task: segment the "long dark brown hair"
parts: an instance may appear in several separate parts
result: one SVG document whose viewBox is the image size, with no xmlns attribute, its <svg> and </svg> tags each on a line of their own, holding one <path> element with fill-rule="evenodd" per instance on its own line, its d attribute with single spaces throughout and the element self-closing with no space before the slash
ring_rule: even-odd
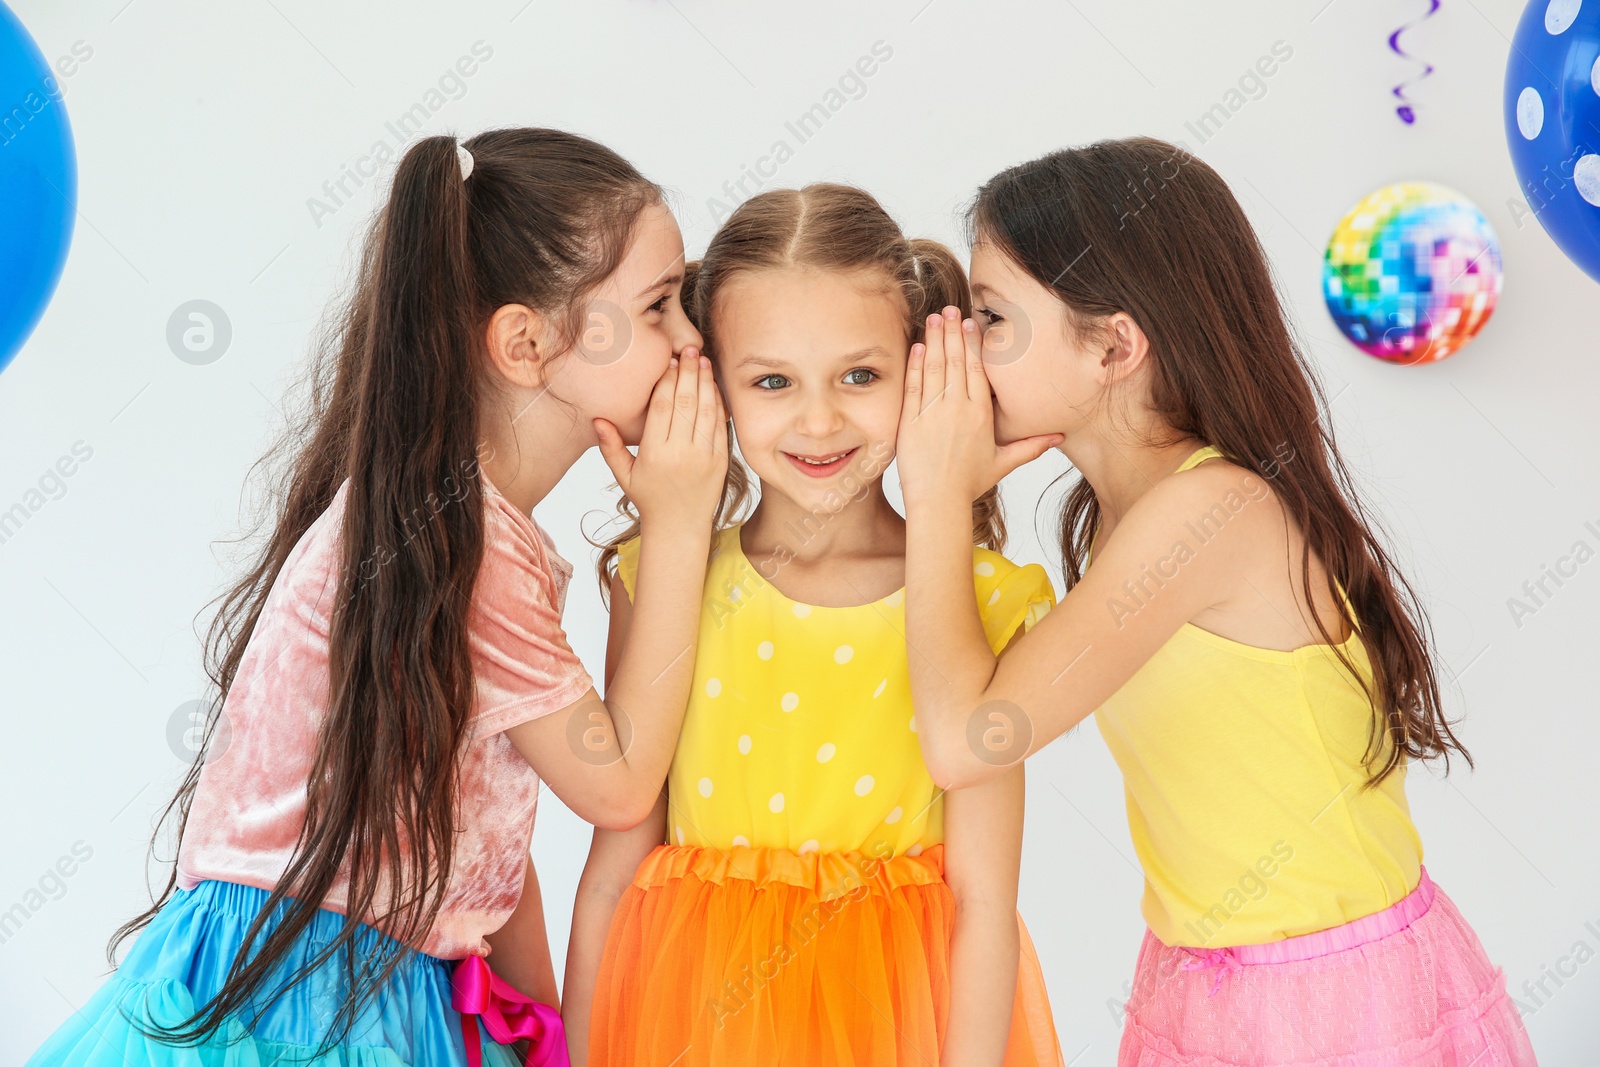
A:
<svg viewBox="0 0 1600 1067">
<path fill-rule="evenodd" d="M 388 200 L 368 233 L 352 293 L 336 315 L 306 382 L 310 410 L 254 468 L 273 469 L 271 531 L 250 572 L 221 597 L 206 640 L 206 670 L 215 689 L 202 747 L 156 832 L 175 816 L 180 847 L 207 753 L 270 590 L 298 542 L 347 481 L 336 597 L 331 617 L 329 699 L 309 779 L 304 827 L 289 865 L 249 930 L 220 993 L 188 1019 L 158 1034 L 173 1043 L 197 1043 L 258 1000 L 270 1004 L 313 970 L 338 958 L 349 994 L 331 1023 L 325 1049 L 341 1039 L 360 1011 L 435 921 L 452 868 L 458 761 L 475 692 L 468 642 L 469 607 L 484 549 L 479 415 L 485 327 L 497 307 L 519 303 L 552 315 L 571 340 L 581 297 L 616 269 L 640 213 L 662 193 L 615 153 L 583 137 L 548 129 L 501 129 L 465 141 L 476 163 L 464 181 L 453 137 L 420 139 L 399 161 Z M 349 876 L 347 915 L 339 936 L 281 982 L 274 976 L 343 873 Z M 365 957 L 355 950 L 358 923 L 375 915 L 393 950 Z M 159 900 L 113 935 L 107 954 L 149 922 L 174 894 L 175 868 Z"/>
<path fill-rule="evenodd" d="M 1233 462 L 1267 479 L 1305 538 L 1301 562 L 1303 587 L 1310 589 L 1312 552 L 1346 591 L 1373 668 L 1369 695 L 1375 712 L 1365 763 L 1374 788 L 1407 757 L 1425 759 L 1459 753 L 1473 764 L 1442 712 L 1427 620 L 1418 598 L 1380 541 L 1325 419 L 1326 398 L 1301 344 L 1288 327 L 1266 255 L 1250 223 L 1225 182 L 1212 168 L 1179 147 L 1151 138 L 1133 138 L 1062 150 L 1003 171 L 982 186 L 968 216 L 973 240 L 989 243 L 1062 300 L 1071 329 L 1091 339 L 1108 316 L 1121 311 L 1134 319 L 1149 340 L 1152 410 L 1172 429 L 1174 442 L 1190 435 L 1214 446 Z M 1060 540 L 1067 590 L 1076 585 L 1102 513 L 1092 487 L 1081 477 L 1069 489 L 1062 509 Z M 1323 641 L 1334 644 L 1320 617 L 1312 612 Z M 1339 659 L 1355 670 L 1341 648 Z"/>
<path fill-rule="evenodd" d="M 683 295 L 685 310 L 702 335 L 707 356 L 717 365 L 716 299 L 729 280 L 744 273 L 802 268 L 850 273 L 881 279 L 886 291 L 899 295 L 905 308 L 907 345 L 921 338 L 926 318 L 952 304 L 971 316 L 971 297 L 965 270 L 945 245 L 928 239 L 909 239 L 875 197 L 856 187 L 832 183 L 815 183 L 800 189 L 771 190 L 752 197 L 736 208 L 713 238 L 701 260 L 691 264 Z M 1003 552 L 1007 534 L 997 486 L 980 496 L 973 504 L 973 544 Z M 750 472 L 737 460 L 730 462 L 723 497 L 715 516 L 719 530 L 742 514 L 751 499 Z M 617 504 L 624 530 L 603 542 L 597 567 L 602 589 L 607 591 L 618 547 L 640 532 L 637 512 L 625 495 Z"/>
</svg>

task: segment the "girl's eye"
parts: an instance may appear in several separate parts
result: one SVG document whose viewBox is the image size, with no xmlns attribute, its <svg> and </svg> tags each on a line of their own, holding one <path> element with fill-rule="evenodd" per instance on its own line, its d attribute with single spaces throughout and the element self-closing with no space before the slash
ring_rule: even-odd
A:
<svg viewBox="0 0 1600 1067">
<path fill-rule="evenodd" d="M 665 294 L 655 302 L 649 306 L 648 310 L 660 313 L 664 313 L 666 304 L 671 300 L 672 295 L 670 292 Z"/>
<path fill-rule="evenodd" d="M 789 382 L 784 376 L 776 374 L 770 374 L 757 379 L 756 384 L 758 388 L 773 390 L 782 388 Z M 764 383 L 775 382 L 783 384 L 775 385 L 769 385 Z"/>
<path fill-rule="evenodd" d="M 1003 321 L 1003 317 L 992 311 L 986 308 L 976 308 L 978 314 L 986 325 L 991 325 Z"/>
<path fill-rule="evenodd" d="M 846 374 L 845 379 L 849 384 L 858 385 L 866 385 L 879 376 L 874 371 L 864 368 L 856 368 Z M 865 375 L 866 379 L 854 379 L 858 375 Z"/>
</svg>

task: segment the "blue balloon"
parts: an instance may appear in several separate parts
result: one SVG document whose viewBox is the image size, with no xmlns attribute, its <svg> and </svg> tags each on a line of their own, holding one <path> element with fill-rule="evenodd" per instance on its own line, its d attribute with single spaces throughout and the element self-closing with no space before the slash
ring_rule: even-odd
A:
<svg viewBox="0 0 1600 1067">
<path fill-rule="evenodd" d="M 37 324 L 62 274 L 73 230 L 77 189 L 75 150 L 59 82 L 25 28 L 4 3 L 0 1 L 0 210 L 5 213 L 4 240 L 0 242 L 0 370 L 10 362 Z"/>
<path fill-rule="evenodd" d="M 1504 117 L 1511 158 L 1524 194 L 1535 216 L 1560 249 L 1591 277 L 1600 282 L 1600 0 L 1533 0 L 1524 10 L 1514 36 L 1505 72 Z"/>
</svg>

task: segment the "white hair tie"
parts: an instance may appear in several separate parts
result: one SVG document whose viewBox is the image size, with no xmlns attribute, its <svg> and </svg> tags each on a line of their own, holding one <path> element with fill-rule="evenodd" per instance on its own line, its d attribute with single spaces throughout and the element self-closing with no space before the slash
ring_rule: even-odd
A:
<svg viewBox="0 0 1600 1067">
<path fill-rule="evenodd" d="M 463 182 L 469 178 L 474 168 L 474 158 L 468 149 L 457 141 L 455 150 Z"/>
</svg>

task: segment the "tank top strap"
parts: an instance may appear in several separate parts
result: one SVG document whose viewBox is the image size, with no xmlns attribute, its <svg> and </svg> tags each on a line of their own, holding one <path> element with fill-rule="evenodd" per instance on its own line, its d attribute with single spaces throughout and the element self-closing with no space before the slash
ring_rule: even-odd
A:
<svg viewBox="0 0 1600 1067">
<path fill-rule="evenodd" d="M 1225 458 L 1223 453 L 1215 447 L 1208 444 L 1193 451 L 1172 473 L 1179 473 L 1190 469 L 1199 463 L 1210 458 Z M 1099 531 L 1098 526 L 1093 533 L 1083 566 L 1086 570 L 1093 555 L 1094 549 L 1098 541 Z"/>
<path fill-rule="evenodd" d="M 1197 449 L 1186 458 L 1173 473 L 1179 473 L 1190 469 L 1206 459 L 1215 458 L 1224 458 L 1224 454 L 1218 449 L 1208 444 Z"/>
<path fill-rule="evenodd" d="M 1225 458 L 1224 454 L 1218 449 L 1208 444 L 1197 449 L 1188 456 L 1173 473 L 1177 473 L 1190 469 L 1206 459 L 1219 457 Z M 1336 579 L 1332 579 L 1333 585 L 1342 603 L 1345 615 L 1355 630 L 1359 632 L 1359 623 L 1343 584 Z"/>
</svg>

